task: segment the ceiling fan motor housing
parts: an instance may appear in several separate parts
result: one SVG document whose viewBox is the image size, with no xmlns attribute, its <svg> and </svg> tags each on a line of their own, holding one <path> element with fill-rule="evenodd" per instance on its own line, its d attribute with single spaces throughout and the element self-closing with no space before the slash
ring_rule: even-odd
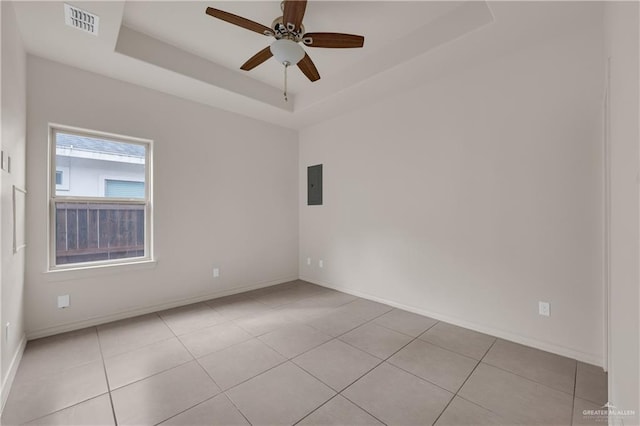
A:
<svg viewBox="0 0 640 426">
<path fill-rule="evenodd" d="M 277 39 L 287 39 L 291 40 L 295 42 L 300 42 L 302 38 L 305 33 L 304 25 L 300 25 L 299 31 L 295 31 L 295 29 L 288 28 L 284 23 L 283 17 L 281 16 L 274 19 L 271 26 L 273 30 L 273 34 L 264 34 L 269 36 L 273 36 Z"/>
</svg>

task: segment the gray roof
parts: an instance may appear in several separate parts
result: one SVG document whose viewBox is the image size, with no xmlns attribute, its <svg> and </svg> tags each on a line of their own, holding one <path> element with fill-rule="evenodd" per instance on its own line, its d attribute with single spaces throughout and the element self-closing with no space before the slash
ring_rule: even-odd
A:
<svg viewBox="0 0 640 426">
<path fill-rule="evenodd" d="M 56 135 L 56 146 L 68 148 L 71 147 L 88 151 L 110 154 L 122 155 L 145 158 L 145 146 L 137 144 L 111 141 L 95 138 L 57 132 Z"/>
</svg>

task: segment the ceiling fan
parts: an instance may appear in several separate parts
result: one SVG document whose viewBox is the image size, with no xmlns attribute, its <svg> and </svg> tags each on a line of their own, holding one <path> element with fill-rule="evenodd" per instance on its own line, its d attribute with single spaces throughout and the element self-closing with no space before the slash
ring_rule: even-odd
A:
<svg viewBox="0 0 640 426">
<path fill-rule="evenodd" d="M 207 7 L 206 14 L 260 34 L 276 38 L 272 44 L 254 55 L 241 66 L 242 70 L 248 71 L 261 64 L 273 56 L 285 66 L 285 100 L 287 100 L 287 68 L 295 64 L 311 82 L 320 80 L 320 75 L 312 60 L 299 43 L 309 47 L 330 48 L 362 48 L 364 43 L 364 36 L 338 33 L 318 32 L 306 33 L 303 23 L 307 0 L 284 0 L 281 4 L 282 16 L 276 17 L 269 27 L 239 16 L 218 9 Z"/>
</svg>

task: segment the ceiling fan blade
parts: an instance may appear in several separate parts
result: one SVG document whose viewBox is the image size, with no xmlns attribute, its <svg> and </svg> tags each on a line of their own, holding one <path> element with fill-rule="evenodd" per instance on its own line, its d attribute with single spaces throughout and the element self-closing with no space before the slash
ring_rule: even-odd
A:
<svg viewBox="0 0 640 426">
<path fill-rule="evenodd" d="M 244 63 L 241 67 L 242 70 L 248 71 L 252 69 L 261 64 L 273 56 L 269 45 L 266 48 L 260 51 Z"/>
<path fill-rule="evenodd" d="M 305 55 L 302 60 L 299 61 L 297 65 L 299 68 L 308 79 L 313 82 L 319 80 L 320 76 L 318 71 L 308 54 L 305 53 Z"/>
<path fill-rule="evenodd" d="M 260 34 L 274 34 L 271 28 L 245 18 L 220 10 L 209 7 L 207 7 L 206 14 L 230 23 L 252 31 L 256 32 Z"/>
<path fill-rule="evenodd" d="M 297 31 L 300 29 L 306 8 L 307 0 L 284 0 L 283 22 L 290 31 Z"/>
<path fill-rule="evenodd" d="M 336 33 L 317 32 L 315 33 L 306 33 L 303 37 L 303 43 L 309 47 L 332 48 L 359 48 L 363 47 L 364 41 L 364 37 L 359 35 Z"/>
</svg>

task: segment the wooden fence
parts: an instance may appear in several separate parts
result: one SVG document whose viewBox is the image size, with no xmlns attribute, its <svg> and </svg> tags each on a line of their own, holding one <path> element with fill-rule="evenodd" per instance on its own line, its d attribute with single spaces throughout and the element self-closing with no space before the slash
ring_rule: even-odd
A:
<svg viewBox="0 0 640 426">
<path fill-rule="evenodd" d="M 56 264 L 62 264 L 144 256 L 145 227 L 144 222 L 144 205 L 89 203 L 79 203 L 65 202 L 56 204 Z"/>
</svg>

